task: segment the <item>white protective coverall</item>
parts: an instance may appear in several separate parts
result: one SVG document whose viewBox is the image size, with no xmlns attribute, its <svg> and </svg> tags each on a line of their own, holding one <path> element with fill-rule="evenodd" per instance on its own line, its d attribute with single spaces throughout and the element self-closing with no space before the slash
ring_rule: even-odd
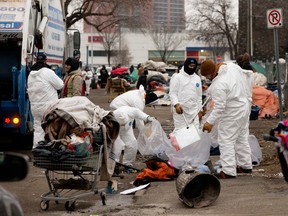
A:
<svg viewBox="0 0 288 216">
<path fill-rule="evenodd" d="M 86 71 L 83 71 L 82 73 L 83 79 L 85 82 L 85 88 L 86 86 L 85 94 L 87 97 L 90 93 L 90 88 L 91 82 L 93 75 L 92 71 L 90 70 Z"/>
<path fill-rule="evenodd" d="M 123 106 L 127 106 L 137 108 L 142 111 L 144 111 L 145 105 L 145 97 L 146 93 L 143 86 L 142 85 L 136 90 L 131 90 L 120 95 L 113 99 L 110 104 L 110 108 L 112 111 Z M 136 126 L 139 130 L 140 129 L 144 127 L 144 125 L 143 121 L 138 121 L 140 120 L 136 119 Z"/>
<path fill-rule="evenodd" d="M 170 90 L 169 94 L 171 101 L 172 107 L 178 103 L 182 106 L 184 115 L 187 120 L 188 124 L 192 123 L 193 118 L 196 116 L 194 120 L 195 126 L 199 126 L 199 122 L 198 113 L 202 105 L 202 86 L 200 77 L 195 73 L 193 75 L 189 75 L 184 71 L 184 67 L 182 67 L 179 73 L 173 76 L 170 82 Z M 173 109 L 174 132 L 186 126 L 185 120 L 181 114 L 176 113 L 175 109 Z"/>
<path fill-rule="evenodd" d="M 54 102 L 58 100 L 58 95 L 57 90 L 61 90 L 64 84 L 62 80 L 56 75 L 54 71 L 48 68 L 42 68 L 37 71 L 31 71 L 28 77 L 27 86 L 28 84 L 28 89 L 27 89 L 31 106 L 31 109 L 34 120 L 34 130 L 33 149 L 37 146 L 39 141 L 44 141 L 44 131 L 41 126 L 41 122 L 44 114 L 47 108 Z"/>
<path fill-rule="evenodd" d="M 207 123 L 214 125 L 218 120 L 218 141 L 221 154 L 220 155 L 222 170 L 226 175 L 236 176 L 236 167 L 237 165 L 245 169 L 252 169 L 251 152 L 248 140 L 249 134 L 249 120 L 251 104 L 249 100 L 249 85 L 247 85 L 247 81 L 249 78 L 239 66 L 231 63 L 220 66 L 217 76 L 213 79 L 212 83 L 208 89 L 208 94 L 211 95 L 214 105 L 211 113 L 207 119 Z"/>
<path fill-rule="evenodd" d="M 115 142 L 113 151 L 115 155 L 115 159 L 118 163 L 120 158 L 122 150 L 124 149 L 123 164 L 128 165 L 132 165 L 132 164 L 135 160 L 137 152 L 138 147 L 136 138 L 135 137 L 133 131 L 133 123 L 134 119 L 137 119 L 143 122 L 145 121 L 145 122 L 149 120 L 149 115 L 148 115 L 137 108 L 127 106 L 123 106 L 113 111 L 113 113 L 116 119 L 119 123 L 120 125 L 120 129 L 119 134 Z"/>
</svg>

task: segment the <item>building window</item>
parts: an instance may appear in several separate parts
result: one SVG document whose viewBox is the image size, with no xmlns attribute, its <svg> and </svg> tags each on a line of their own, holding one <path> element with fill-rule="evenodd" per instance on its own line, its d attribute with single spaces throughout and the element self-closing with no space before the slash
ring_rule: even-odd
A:
<svg viewBox="0 0 288 216">
<path fill-rule="evenodd" d="M 103 57 L 107 56 L 107 51 L 103 50 L 93 50 L 93 57 Z M 117 52 L 115 51 L 111 51 L 111 57 L 116 56 L 117 56 Z M 89 50 L 89 57 L 91 57 L 91 50 Z"/>
<path fill-rule="evenodd" d="M 185 51 L 172 51 L 172 52 L 169 57 L 167 63 L 169 64 L 173 62 L 181 62 L 185 61 Z M 159 51 L 155 50 L 149 50 L 148 55 L 149 60 L 157 61 L 161 61 L 161 57 Z"/>
</svg>

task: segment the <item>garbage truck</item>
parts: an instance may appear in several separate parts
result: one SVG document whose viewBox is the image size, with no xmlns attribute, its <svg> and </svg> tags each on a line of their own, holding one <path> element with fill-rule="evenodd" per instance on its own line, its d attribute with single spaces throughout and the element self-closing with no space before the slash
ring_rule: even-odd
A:
<svg viewBox="0 0 288 216">
<path fill-rule="evenodd" d="M 27 80 L 31 66 L 35 63 L 36 59 L 38 53 L 45 53 L 47 57 L 47 62 L 58 76 L 62 76 L 63 61 L 65 60 L 67 51 L 67 32 L 65 24 L 63 9 L 63 0 L 0 0 L 0 94 L 0 116 L 1 122 L 0 131 L 1 139 L 5 136 L 15 137 L 24 137 L 31 141 L 32 147 L 33 129 L 33 117 L 31 113 L 29 100 L 27 92 Z M 80 47 L 80 37 L 79 42 Z"/>
</svg>

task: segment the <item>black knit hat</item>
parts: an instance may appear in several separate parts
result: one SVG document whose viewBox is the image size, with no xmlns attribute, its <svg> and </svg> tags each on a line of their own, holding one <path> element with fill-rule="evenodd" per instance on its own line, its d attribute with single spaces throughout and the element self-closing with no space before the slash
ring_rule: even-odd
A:
<svg viewBox="0 0 288 216">
<path fill-rule="evenodd" d="M 38 53 L 36 60 L 38 62 L 43 62 L 47 60 L 47 56 L 43 53 Z"/>
<path fill-rule="evenodd" d="M 77 70 L 79 67 L 79 61 L 74 58 L 70 57 L 65 61 L 65 65 L 67 65 L 71 66 L 70 71 L 69 69 L 68 73 L 72 71 Z"/>
<path fill-rule="evenodd" d="M 184 70 L 187 74 L 191 75 L 196 71 L 197 67 L 197 60 L 194 58 L 187 58 L 184 63 Z M 194 68 L 190 68 L 189 66 L 190 64 L 194 64 L 195 66 Z"/>
</svg>

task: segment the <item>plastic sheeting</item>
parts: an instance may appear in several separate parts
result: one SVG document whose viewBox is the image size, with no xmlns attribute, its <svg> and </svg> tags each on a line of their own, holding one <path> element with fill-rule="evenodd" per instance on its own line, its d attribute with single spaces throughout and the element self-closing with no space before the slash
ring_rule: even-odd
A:
<svg viewBox="0 0 288 216">
<path fill-rule="evenodd" d="M 252 98 L 253 104 L 255 104 L 259 106 L 260 107 L 259 116 L 260 118 L 264 118 L 266 115 L 269 116 L 274 117 L 279 111 L 279 107 L 278 98 L 272 91 L 268 90 L 263 87 L 255 85 L 253 87 L 252 94 Z"/>
</svg>

